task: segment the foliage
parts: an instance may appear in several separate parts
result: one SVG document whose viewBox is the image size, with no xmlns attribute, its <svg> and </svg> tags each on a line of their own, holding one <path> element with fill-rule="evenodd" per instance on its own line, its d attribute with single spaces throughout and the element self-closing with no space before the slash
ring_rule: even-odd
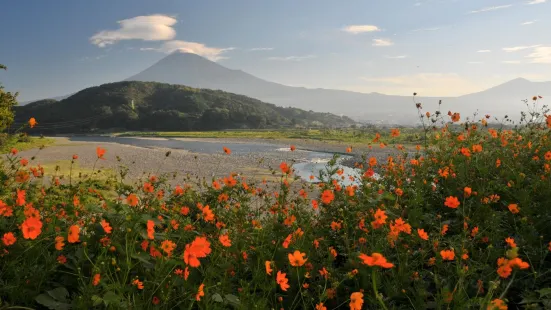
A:
<svg viewBox="0 0 551 310">
<path fill-rule="evenodd" d="M 232 129 L 249 128 L 253 129 L 309 126 L 316 122 L 329 126 L 347 126 L 354 123 L 351 119 L 327 113 L 310 112 L 294 108 L 283 108 L 248 97 L 215 90 L 190 88 L 185 86 L 148 82 L 131 81 L 112 83 L 86 89 L 60 101 L 50 99 L 34 102 L 17 108 L 17 123 L 25 123 L 31 116 L 41 120 L 36 129 L 42 133 L 77 132 L 89 132 L 95 130 L 153 130 L 176 131 Z"/>
<path fill-rule="evenodd" d="M 376 138 L 376 134 L 380 132 L 381 128 L 366 128 L 328 128 L 310 129 L 306 128 L 280 129 L 250 130 L 199 131 L 177 132 L 172 131 L 162 132 L 146 132 L 142 131 L 128 132 L 123 132 L 116 134 L 122 136 L 176 137 L 195 138 L 215 138 L 219 139 L 228 138 L 243 138 L 262 139 L 283 140 L 287 139 L 292 140 L 311 140 L 324 141 L 328 143 L 341 144 L 346 143 L 352 146 L 362 147 L 366 147 L 366 141 L 371 141 Z M 414 144 L 421 143 L 424 133 L 422 129 L 414 128 L 401 128 L 401 136 L 394 138 L 392 142 L 404 144 Z M 391 133 L 384 132 L 380 133 L 382 138 L 389 138 Z"/>
<path fill-rule="evenodd" d="M 13 107 L 17 105 L 16 98 L 18 94 L 17 93 L 5 92 L 3 87 L 0 83 L 0 141 L 2 138 L 1 136 L 5 130 L 10 127 L 13 122 L 14 118 Z M 7 70 L 6 66 L 0 64 L 0 70 L 2 69 Z"/>
<path fill-rule="evenodd" d="M 170 176 L 150 176 L 136 184 L 127 183 L 122 177 L 115 180 L 99 180 L 94 177 L 67 184 L 54 179 L 45 187 L 42 168 L 18 157 L 14 150 L 1 172 L 0 205 L 1 260 L 0 269 L 0 297 L 4 305 L 35 307 L 39 304 L 52 309 L 132 308 L 245 309 L 332 309 L 348 307 L 352 309 L 501 309 L 523 307 L 542 309 L 549 305 L 551 282 L 551 138 L 551 116 L 545 107 L 512 130 L 487 128 L 485 119 L 451 128 L 446 116 L 438 115 L 437 120 L 446 122 L 438 127 L 427 126 L 427 144 L 410 152 L 397 146 L 397 153 L 381 162 L 368 154 L 360 166 L 364 175 L 357 185 L 340 186 L 341 173 L 332 160 L 320 184 L 305 184 L 300 189 L 289 185 L 293 177 L 292 164 L 283 162 L 278 173 L 280 180 L 275 192 L 262 183 L 251 183 L 233 174 L 211 183 L 174 185 Z M 393 128 L 387 139 L 378 138 L 376 143 L 392 144 L 401 134 Z M 449 113 L 453 122 L 459 123 L 460 115 Z M 104 149 L 98 148 L 98 161 L 103 159 Z M 532 106 L 542 108 L 537 98 Z"/>
</svg>

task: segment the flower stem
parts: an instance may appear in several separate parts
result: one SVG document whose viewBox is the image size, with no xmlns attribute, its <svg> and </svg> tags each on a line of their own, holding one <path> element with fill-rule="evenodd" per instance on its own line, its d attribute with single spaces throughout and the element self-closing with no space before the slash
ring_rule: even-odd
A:
<svg viewBox="0 0 551 310">
<path fill-rule="evenodd" d="M 376 296 L 376 298 L 383 309 L 388 310 L 388 309 L 384 303 L 381 296 L 379 294 L 377 288 L 376 273 L 376 269 L 374 268 L 372 268 L 372 284 L 375 296 Z"/>
</svg>

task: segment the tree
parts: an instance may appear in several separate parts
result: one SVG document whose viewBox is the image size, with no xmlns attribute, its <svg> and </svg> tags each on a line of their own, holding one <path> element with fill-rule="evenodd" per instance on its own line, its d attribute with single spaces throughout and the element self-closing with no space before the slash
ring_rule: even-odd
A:
<svg viewBox="0 0 551 310">
<path fill-rule="evenodd" d="M 16 96 L 17 98 L 18 93 L 13 94 L 9 92 L 5 92 L 3 87 L 0 83 L 0 132 L 2 132 L 9 128 L 13 122 L 14 119 L 13 106 L 17 105 Z M 0 65 L 0 69 L 7 70 L 7 67 L 1 64 Z"/>
</svg>

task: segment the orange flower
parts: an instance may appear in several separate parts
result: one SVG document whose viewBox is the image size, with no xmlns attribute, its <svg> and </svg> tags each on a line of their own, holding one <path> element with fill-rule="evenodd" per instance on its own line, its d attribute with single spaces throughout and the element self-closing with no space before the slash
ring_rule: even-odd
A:
<svg viewBox="0 0 551 310">
<path fill-rule="evenodd" d="M 228 148 L 224 146 L 223 149 L 224 153 L 228 155 L 232 154 L 231 153 L 231 150 Z"/>
<path fill-rule="evenodd" d="M 283 162 L 282 162 L 279 167 L 282 172 L 282 173 L 287 174 L 290 172 L 290 169 L 287 163 Z"/>
<path fill-rule="evenodd" d="M 517 246 L 514 239 L 510 237 L 507 237 L 505 240 L 506 243 L 512 248 L 516 248 Z"/>
<path fill-rule="evenodd" d="M 291 265 L 291 266 L 298 267 L 303 266 L 308 259 L 306 259 L 303 257 L 307 254 L 301 252 L 297 250 L 295 250 L 294 253 L 291 254 L 291 253 L 288 254 L 288 258 Z"/>
<path fill-rule="evenodd" d="M 342 228 L 342 224 L 340 222 L 336 222 L 332 221 L 331 225 L 331 229 L 335 231 L 340 230 Z"/>
<path fill-rule="evenodd" d="M 169 240 L 164 240 L 161 244 L 161 249 L 170 257 L 172 254 L 177 245 L 173 242 Z"/>
<path fill-rule="evenodd" d="M 374 157 L 370 157 L 369 162 L 369 166 L 372 167 L 377 165 L 377 159 Z"/>
<path fill-rule="evenodd" d="M 55 246 L 56 250 L 61 251 L 65 245 L 64 241 L 65 239 L 64 237 L 60 236 L 56 236 L 55 240 L 56 242 Z"/>
<path fill-rule="evenodd" d="M 462 149 L 461 147 L 461 152 L 464 156 L 469 157 L 471 156 L 471 153 L 469 149 L 464 147 Z"/>
<path fill-rule="evenodd" d="M 201 297 L 205 296 L 204 289 L 204 284 L 201 284 L 198 289 L 198 291 L 195 298 L 196 298 L 197 301 L 200 301 L 201 299 Z"/>
<path fill-rule="evenodd" d="M 496 159 L 496 164 L 495 162 L 496 168 L 499 168 L 501 165 L 501 161 L 498 157 L 498 159 Z"/>
<path fill-rule="evenodd" d="M 266 273 L 267 275 L 271 275 L 273 270 L 272 270 L 271 266 L 271 262 L 269 261 L 265 261 L 265 265 Z"/>
<path fill-rule="evenodd" d="M 29 239 L 33 240 L 37 238 L 41 233 L 41 229 L 43 225 L 41 221 L 38 219 L 33 217 L 29 217 L 31 218 L 28 218 L 22 223 L 21 228 L 23 235 L 24 239 Z"/>
<path fill-rule="evenodd" d="M 283 291 L 287 291 L 287 289 L 291 286 L 288 284 L 288 280 L 286 277 L 286 273 L 281 273 L 281 271 L 278 271 L 276 277 L 276 283 L 280 285 L 280 287 Z"/>
<path fill-rule="evenodd" d="M 108 222 L 103 219 L 102 219 L 100 223 L 106 233 L 109 234 L 112 232 L 112 228 Z"/>
<path fill-rule="evenodd" d="M 371 256 L 365 255 L 367 254 L 360 253 L 359 257 L 362 261 L 363 264 L 370 266 L 379 266 L 383 268 L 390 268 L 394 267 L 394 265 L 386 260 L 386 259 L 382 254 L 378 253 L 374 253 L 373 252 Z"/>
<path fill-rule="evenodd" d="M 519 258 L 517 257 L 518 258 L 514 258 L 509 261 L 509 266 L 512 268 L 527 269 L 531 266 L 528 263 L 524 262 Z"/>
<path fill-rule="evenodd" d="M 101 277 L 99 273 L 98 273 L 94 275 L 93 278 L 92 284 L 93 286 L 97 286 L 100 282 Z"/>
<path fill-rule="evenodd" d="M 154 188 L 152 184 L 148 182 L 145 182 L 143 186 L 143 191 L 148 193 L 152 193 L 154 192 Z"/>
<path fill-rule="evenodd" d="M 316 305 L 315 310 L 327 310 L 327 309 L 324 305 L 323 303 L 320 303 Z"/>
<path fill-rule="evenodd" d="M 75 243 L 80 241 L 79 239 L 80 227 L 77 225 L 71 225 L 69 229 L 68 237 L 67 239 L 69 243 Z"/>
<path fill-rule="evenodd" d="M 207 255 L 211 253 L 210 243 L 206 237 L 196 237 L 192 243 L 186 245 L 184 253 L 184 260 L 186 264 L 192 267 L 196 267 L 200 266 L 199 258 L 203 258 L 207 256 Z"/>
<path fill-rule="evenodd" d="M 446 198 L 444 205 L 448 207 L 453 209 L 457 208 L 460 204 L 460 203 L 457 197 L 453 196 L 450 196 Z"/>
<path fill-rule="evenodd" d="M 428 240 L 429 239 L 428 234 L 423 230 L 425 229 L 417 229 L 418 234 L 420 238 L 424 240 Z"/>
<path fill-rule="evenodd" d="M 230 247 L 231 245 L 231 241 L 229 237 L 227 236 L 229 235 L 220 235 L 219 240 L 221 244 L 225 247 Z"/>
<path fill-rule="evenodd" d="M 458 122 L 460 119 L 460 113 L 453 113 L 451 116 L 452 123 L 453 122 Z"/>
<path fill-rule="evenodd" d="M 391 131 L 391 136 L 394 137 L 398 137 L 400 134 L 400 130 L 396 128 L 392 128 Z"/>
<path fill-rule="evenodd" d="M 517 204 L 509 204 L 508 208 L 511 213 L 516 214 L 520 212 L 520 211 Z"/>
<path fill-rule="evenodd" d="M 474 227 L 471 232 L 471 236 L 474 238 L 478 233 L 479 232 L 479 228 L 478 227 Z"/>
<path fill-rule="evenodd" d="M 154 228 L 155 224 L 152 220 L 148 220 L 147 223 L 147 235 L 150 240 L 152 240 L 156 237 L 154 235 L 155 231 Z"/>
<path fill-rule="evenodd" d="M 551 115 L 546 115 L 546 124 L 548 128 L 551 128 Z"/>
<path fill-rule="evenodd" d="M 134 207 L 138 205 L 138 197 L 134 194 L 132 193 L 128 195 L 126 199 L 127 204 Z"/>
<path fill-rule="evenodd" d="M 14 234 L 12 232 L 8 232 L 3 235 L 2 242 L 3 242 L 5 246 L 9 246 L 14 244 L 16 242 L 16 238 Z"/>
<path fill-rule="evenodd" d="M 319 271 L 320 275 L 324 277 L 326 279 L 328 278 L 329 274 L 329 273 L 324 266 L 321 271 L 320 269 Z"/>
<path fill-rule="evenodd" d="M 455 254 L 453 250 L 443 250 L 439 252 L 443 260 L 454 260 L 455 256 Z"/>
<path fill-rule="evenodd" d="M 482 152 L 483 148 L 482 145 L 478 144 L 474 145 L 473 144 L 472 149 L 473 153 L 477 153 Z"/>
<path fill-rule="evenodd" d="M 28 122 L 28 123 L 30 127 L 30 128 L 34 128 L 34 126 L 38 124 L 35 118 L 33 117 L 31 117 Z"/>
<path fill-rule="evenodd" d="M 329 204 L 333 201 L 335 197 L 333 191 L 326 189 L 322 194 L 321 199 L 324 204 Z"/>
<path fill-rule="evenodd" d="M 402 196 L 403 194 L 403 190 L 400 188 L 396 188 L 395 190 L 395 194 L 398 196 Z"/>
<path fill-rule="evenodd" d="M 18 206 L 22 206 L 25 205 L 26 201 L 26 191 L 24 190 L 20 190 L 18 187 L 16 190 L 17 194 L 17 198 L 16 203 Z"/>
<path fill-rule="evenodd" d="M 141 281 L 138 280 L 140 279 L 136 279 L 131 283 L 134 285 L 140 290 L 143 290 L 144 288 L 143 282 Z"/>
<path fill-rule="evenodd" d="M 206 206 L 202 208 L 202 213 L 204 221 L 209 222 L 211 222 L 215 220 L 215 216 L 213 212 L 210 209 L 209 205 L 206 205 Z"/>
<path fill-rule="evenodd" d="M 352 147 L 351 146 L 346 148 L 346 153 L 351 153 L 352 151 Z"/>
<path fill-rule="evenodd" d="M 464 190 L 464 196 L 468 198 L 469 197 L 470 197 L 472 193 L 472 189 L 469 187 L 465 187 Z"/>
<path fill-rule="evenodd" d="M 508 308 L 504 301 L 500 299 L 493 299 L 489 305 L 488 304 L 487 310 L 507 310 Z"/>
<path fill-rule="evenodd" d="M 96 149 L 96 152 L 98 159 L 104 159 L 103 157 L 106 151 L 106 150 L 98 146 Z"/>
<path fill-rule="evenodd" d="M 350 310 L 361 310 L 364 302 L 363 297 L 363 293 L 359 292 L 355 292 L 351 294 L 350 298 L 350 302 L 349 307 L 350 305 Z"/>
<path fill-rule="evenodd" d="M 290 148 L 291 151 L 295 151 L 296 149 L 297 148 L 293 145 L 291 145 Z"/>
<path fill-rule="evenodd" d="M 372 227 L 376 229 L 377 228 L 379 228 L 386 223 L 386 220 L 388 217 L 384 211 L 378 208 L 374 215 L 375 220 L 372 222 L 371 223 Z"/>
</svg>

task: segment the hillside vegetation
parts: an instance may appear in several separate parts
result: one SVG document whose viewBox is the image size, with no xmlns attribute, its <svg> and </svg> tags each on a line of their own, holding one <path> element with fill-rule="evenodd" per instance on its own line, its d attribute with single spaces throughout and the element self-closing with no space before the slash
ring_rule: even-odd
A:
<svg viewBox="0 0 551 310">
<path fill-rule="evenodd" d="M 351 119 L 327 113 L 317 113 L 294 108 L 283 108 L 248 97 L 216 90 L 190 88 L 185 86 L 150 82 L 127 81 L 107 84 L 85 89 L 61 101 L 50 99 L 34 102 L 16 109 L 16 125 L 23 123 L 31 117 L 42 120 L 36 125 L 36 131 L 42 133 L 73 132 L 88 132 L 96 130 L 154 130 L 177 131 L 233 129 L 246 129 L 321 126 L 343 127 L 354 123 Z"/>
</svg>

